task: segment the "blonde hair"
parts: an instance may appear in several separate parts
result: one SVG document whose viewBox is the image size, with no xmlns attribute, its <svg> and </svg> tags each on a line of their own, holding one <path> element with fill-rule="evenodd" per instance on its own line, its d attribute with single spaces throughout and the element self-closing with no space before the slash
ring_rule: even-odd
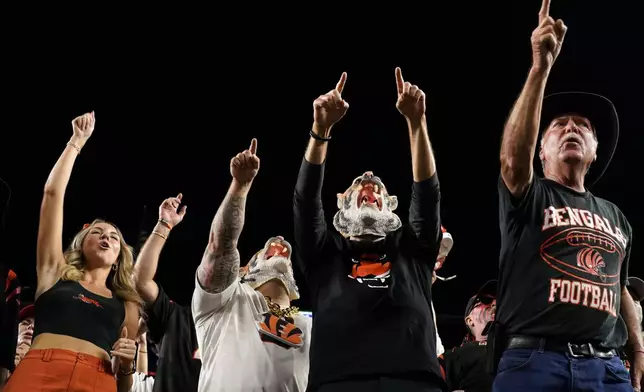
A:
<svg viewBox="0 0 644 392">
<path fill-rule="evenodd" d="M 116 296 L 125 301 L 133 302 L 142 307 L 143 302 L 136 290 L 133 276 L 134 262 L 133 249 L 126 243 L 120 230 L 113 224 L 104 220 L 96 219 L 90 224 L 83 227 L 74 237 L 69 247 L 64 255 L 66 265 L 62 268 L 61 275 L 61 280 L 79 281 L 84 277 L 85 267 L 85 261 L 82 251 L 82 246 L 85 238 L 91 229 L 98 223 L 105 223 L 113 226 L 119 235 L 120 247 L 120 252 L 117 259 L 115 272 L 111 273 L 106 283 L 111 290 L 115 292 Z"/>
</svg>

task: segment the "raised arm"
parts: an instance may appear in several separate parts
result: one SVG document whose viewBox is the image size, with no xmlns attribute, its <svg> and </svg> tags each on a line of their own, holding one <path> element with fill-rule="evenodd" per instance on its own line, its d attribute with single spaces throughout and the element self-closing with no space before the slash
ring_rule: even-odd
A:
<svg viewBox="0 0 644 392">
<path fill-rule="evenodd" d="M 309 260 L 311 255 L 322 247 L 327 229 L 321 198 L 321 193 L 324 176 L 324 165 L 326 158 L 328 143 L 331 138 L 331 130 L 334 124 L 344 116 L 349 106 L 347 102 L 342 99 L 341 95 L 348 75 L 343 73 L 335 88 L 329 92 L 317 98 L 313 103 L 314 113 L 314 120 L 307 149 L 298 176 L 294 193 L 294 224 L 295 244 L 301 254 L 299 261 Z"/>
<path fill-rule="evenodd" d="M 409 215 L 409 223 L 417 238 L 421 244 L 437 251 L 442 235 L 440 213 L 440 190 L 436 170 L 435 160 L 428 134 L 425 112 L 425 93 L 416 86 L 404 81 L 400 67 L 395 69 L 398 97 L 396 106 L 399 111 L 407 120 L 412 160 L 413 184 Z M 435 255 L 428 260 L 434 265 L 435 261 Z"/>
<path fill-rule="evenodd" d="M 156 301 L 159 291 L 157 284 L 153 280 L 157 270 L 160 255 L 171 230 L 179 224 L 185 215 L 187 206 L 183 205 L 178 211 L 182 198 L 181 192 L 177 197 L 169 198 L 163 201 L 159 208 L 159 219 L 150 236 L 148 237 L 139 254 L 135 266 L 135 280 L 137 290 L 145 302 L 149 304 Z"/>
<path fill-rule="evenodd" d="M 321 165 L 325 162 L 326 158 L 328 142 L 331 140 L 331 130 L 334 124 L 338 122 L 347 112 L 349 105 L 341 96 L 345 84 L 347 79 L 347 73 L 344 72 L 337 84 L 336 88 L 325 94 L 320 96 L 313 102 L 314 112 L 314 120 L 310 134 L 309 143 L 306 150 L 305 159 L 310 163 L 317 165 Z"/>
<path fill-rule="evenodd" d="M 63 205 L 65 192 L 69 181 L 75 160 L 88 139 L 93 132 L 95 123 L 95 114 L 91 112 L 78 117 L 72 121 L 73 135 L 50 173 L 45 185 L 43 198 L 41 206 L 37 246 L 37 275 L 38 281 L 37 296 L 56 282 L 59 268 L 64 262 L 62 239 L 63 225 Z"/>
<path fill-rule="evenodd" d="M 539 129 L 542 104 L 546 84 L 551 68 L 561 49 L 567 27 L 563 23 L 562 19 L 556 22 L 549 15 L 550 0 L 544 0 L 539 14 L 539 26 L 533 31 L 531 40 L 532 44 L 533 62 L 527 80 L 521 93 L 513 108 L 505 126 L 500 153 L 501 171 L 501 176 L 507 188 L 514 197 L 521 198 L 532 181 L 533 173 L 533 163 Z"/>
<path fill-rule="evenodd" d="M 204 291 L 211 293 L 221 293 L 235 281 L 238 276 L 240 264 L 240 256 L 237 248 L 237 244 L 244 225 L 246 198 L 253 181 L 259 170 L 260 161 L 256 154 L 257 148 L 257 140 L 253 138 L 250 148 L 231 159 L 230 169 L 233 179 L 227 194 L 216 214 L 211 227 L 209 242 L 197 272 L 197 279 Z"/>
<path fill-rule="evenodd" d="M 436 172 L 436 166 L 434 156 L 429 139 L 425 114 L 426 105 L 426 100 L 424 92 L 416 86 L 404 81 L 401 70 L 398 66 L 395 71 L 398 96 L 396 106 L 400 113 L 404 115 L 407 122 L 410 141 L 413 176 L 414 182 L 421 182 L 426 180 L 433 176 Z"/>
</svg>

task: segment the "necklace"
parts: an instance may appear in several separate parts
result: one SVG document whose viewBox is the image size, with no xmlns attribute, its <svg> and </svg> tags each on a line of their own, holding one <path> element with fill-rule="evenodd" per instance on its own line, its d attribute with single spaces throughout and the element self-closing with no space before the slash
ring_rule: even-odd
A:
<svg viewBox="0 0 644 392">
<path fill-rule="evenodd" d="M 284 309 L 281 308 L 280 305 L 272 301 L 270 297 L 266 296 L 265 297 L 269 309 L 272 314 L 279 318 L 286 317 L 290 317 L 294 315 L 299 313 L 299 308 L 294 306 L 289 306 L 288 308 Z"/>
</svg>

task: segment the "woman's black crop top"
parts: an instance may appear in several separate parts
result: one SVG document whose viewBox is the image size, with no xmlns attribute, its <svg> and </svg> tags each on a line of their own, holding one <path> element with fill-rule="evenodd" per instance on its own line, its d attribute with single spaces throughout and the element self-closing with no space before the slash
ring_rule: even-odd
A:
<svg viewBox="0 0 644 392">
<path fill-rule="evenodd" d="M 59 280 L 54 286 L 39 296 L 34 305 L 35 309 L 34 338 L 39 334 L 46 333 L 65 335 L 90 342 L 103 349 L 109 354 L 114 343 L 119 339 L 122 326 L 125 319 L 125 306 L 123 301 L 114 295 L 112 299 L 98 295 L 86 290 L 78 281 L 71 281 Z"/>
</svg>

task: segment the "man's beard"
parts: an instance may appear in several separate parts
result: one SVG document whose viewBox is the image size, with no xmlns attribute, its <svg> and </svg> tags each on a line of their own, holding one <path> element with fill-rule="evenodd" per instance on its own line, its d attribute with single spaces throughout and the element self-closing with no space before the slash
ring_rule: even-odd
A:
<svg viewBox="0 0 644 392">
<path fill-rule="evenodd" d="M 341 209 L 334 216 L 333 224 L 337 231 L 348 237 L 354 237 L 370 235 L 374 236 L 383 237 L 389 233 L 396 230 L 402 226 L 401 220 L 397 215 L 390 211 L 381 211 L 371 207 L 365 207 L 361 208 L 353 207 Z"/>
<path fill-rule="evenodd" d="M 288 258 L 280 256 L 274 256 L 267 260 L 257 260 L 255 265 L 251 266 L 248 272 L 241 280 L 248 284 L 254 289 L 271 280 L 276 279 L 282 282 L 287 290 L 290 299 L 294 300 L 299 298 L 299 291 L 295 281 L 294 275 L 291 262 Z"/>
</svg>

